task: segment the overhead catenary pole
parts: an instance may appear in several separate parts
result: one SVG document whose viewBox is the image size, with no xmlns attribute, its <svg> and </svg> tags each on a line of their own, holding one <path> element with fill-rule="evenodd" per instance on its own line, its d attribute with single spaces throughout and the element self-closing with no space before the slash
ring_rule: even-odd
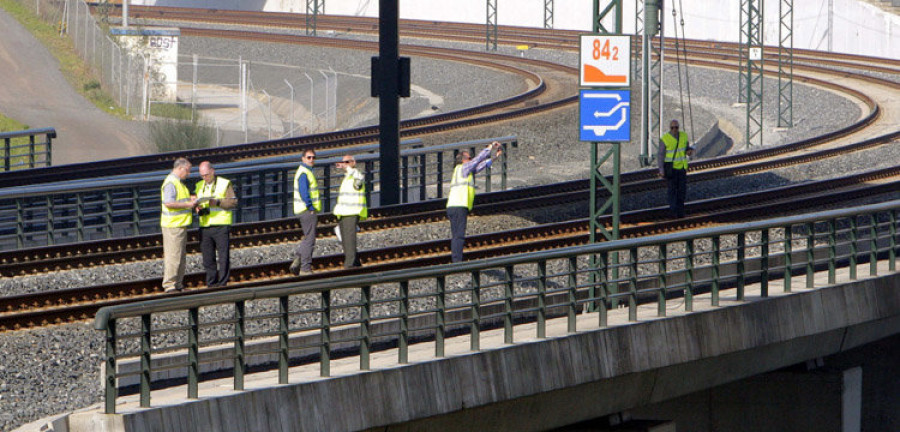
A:
<svg viewBox="0 0 900 432">
<path fill-rule="evenodd" d="M 744 16 L 747 21 L 741 24 L 746 36 L 747 65 L 745 69 L 746 76 L 744 80 L 745 86 L 744 90 L 746 103 L 746 147 L 763 146 L 763 70 L 764 64 L 763 41 L 763 0 L 748 0 L 745 4 Z"/>
<path fill-rule="evenodd" d="M 664 132 L 661 127 L 662 123 L 663 109 L 662 89 L 663 85 L 664 37 L 663 31 L 664 21 L 661 14 L 663 7 L 663 0 L 645 0 L 643 4 L 642 15 L 643 28 L 641 34 L 642 39 L 641 50 L 641 102 L 642 106 L 641 129 L 641 150 L 639 159 L 641 166 L 650 166 L 652 159 L 652 155 L 655 148 L 652 144 L 653 140 L 661 136 Z M 654 42 L 654 36 L 658 35 L 658 41 Z"/>
<path fill-rule="evenodd" d="M 779 99 L 778 108 L 778 128 L 789 128 L 793 126 L 792 106 L 793 68 L 793 4 L 794 0 L 780 0 L 779 7 L 780 24 L 779 29 L 779 58 L 778 69 L 779 73 L 778 78 Z"/>
<path fill-rule="evenodd" d="M 373 80 L 377 79 L 377 83 L 373 83 L 373 90 L 377 85 L 377 94 L 379 98 L 380 126 L 380 142 L 379 146 L 380 156 L 380 205 L 400 204 L 399 175 L 399 96 L 400 90 L 399 39 L 398 29 L 399 17 L 399 0 L 379 0 L 379 56 L 373 68 Z"/>
<path fill-rule="evenodd" d="M 486 50 L 497 50 L 498 29 L 497 4 L 498 0 L 487 0 L 486 9 Z"/>
<path fill-rule="evenodd" d="M 554 25 L 554 0 L 544 0 L 544 29 L 553 29 Z"/>
</svg>

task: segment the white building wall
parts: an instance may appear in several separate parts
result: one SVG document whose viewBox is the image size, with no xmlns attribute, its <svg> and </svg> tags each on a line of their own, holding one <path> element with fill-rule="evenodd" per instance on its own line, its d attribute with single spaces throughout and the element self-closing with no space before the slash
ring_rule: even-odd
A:
<svg viewBox="0 0 900 432">
<path fill-rule="evenodd" d="M 874 6 L 857 0 L 794 0 L 793 47 L 828 51 L 828 29 L 833 26 L 832 51 L 900 59 L 900 16 L 890 14 Z M 693 39 L 729 41 L 735 42 L 739 40 L 740 0 L 671 0 L 665 2 L 663 15 L 666 36 L 675 36 L 672 14 L 672 3 L 684 9 L 677 11 L 679 17 L 684 16 L 684 36 Z M 400 18 L 426 20 L 477 23 L 485 23 L 487 18 L 486 0 L 400 0 Z M 305 13 L 307 0 L 135 0 L 130 4 L 274 11 Z M 497 19 L 499 24 L 535 27 L 543 27 L 544 0 L 497 0 Z M 592 26 L 593 2 L 602 0 L 554 0 L 554 28 L 589 31 Z M 378 17 L 378 0 L 325 0 L 326 14 Z M 764 6 L 764 44 L 777 46 L 779 39 L 779 0 L 766 0 Z M 624 0 L 623 23 L 625 33 L 633 33 L 635 26 L 635 1 Z M 828 1 L 833 1 L 833 12 L 829 14 Z M 683 28 L 678 24 L 677 32 L 680 37 Z"/>
</svg>

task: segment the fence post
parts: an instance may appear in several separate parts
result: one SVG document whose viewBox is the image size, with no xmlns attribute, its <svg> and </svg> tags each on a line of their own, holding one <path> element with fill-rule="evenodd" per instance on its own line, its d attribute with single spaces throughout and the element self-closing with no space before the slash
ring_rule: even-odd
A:
<svg viewBox="0 0 900 432">
<path fill-rule="evenodd" d="M 399 285 L 399 294 L 400 298 L 399 307 L 400 326 L 398 340 L 398 363 L 403 364 L 408 364 L 408 340 L 409 286 L 408 281 L 402 281 Z"/>
<path fill-rule="evenodd" d="M 199 367 L 199 309 L 195 307 L 189 309 L 188 355 L 188 398 L 193 399 L 198 399 Z"/>
<path fill-rule="evenodd" d="M 141 353 L 140 364 L 141 368 L 140 385 L 140 406 L 144 408 L 150 407 L 151 375 L 151 314 L 141 315 L 141 337 L 140 341 L 141 347 Z"/>
<path fill-rule="evenodd" d="M 244 378 L 247 368 L 245 356 L 245 303 L 243 300 L 235 303 L 235 316 L 236 322 L 234 326 L 235 332 L 234 351 L 235 349 L 234 362 L 234 390 L 244 390 Z"/>
<path fill-rule="evenodd" d="M 360 334 L 360 370 L 370 370 L 370 365 L 371 340 L 370 333 L 370 322 L 372 306 L 371 303 L 371 286 L 363 286 L 361 289 L 361 299 Z"/>
<path fill-rule="evenodd" d="M 105 414 L 115 414 L 115 408 L 117 395 L 116 360 L 116 319 L 110 319 L 107 324 L 105 342 L 106 340 L 105 383 Z"/>
<path fill-rule="evenodd" d="M 444 346 L 445 336 L 445 322 L 446 316 L 445 311 L 446 289 L 446 280 L 444 276 L 439 276 L 436 280 L 437 287 L 436 300 L 436 312 L 435 317 L 436 321 L 435 328 L 435 357 L 443 357 L 445 354 Z"/>
</svg>

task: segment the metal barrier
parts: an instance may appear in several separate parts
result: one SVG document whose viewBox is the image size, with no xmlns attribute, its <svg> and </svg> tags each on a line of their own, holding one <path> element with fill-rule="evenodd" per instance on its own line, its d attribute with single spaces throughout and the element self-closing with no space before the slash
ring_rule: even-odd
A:
<svg viewBox="0 0 900 432">
<path fill-rule="evenodd" d="M 414 334 L 434 339 L 436 357 L 444 357 L 445 339 L 452 334 L 468 333 L 472 352 L 480 350 L 480 330 L 502 327 L 505 344 L 514 343 L 514 323 L 536 323 L 536 337 L 545 338 L 548 317 L 566 317 L 568 333 L 576 332 L 576 313 L 588 305 L 596 307 L 599 327 L 607 326 L 607 314 L 615 301 L 627 307 L 629 321 L 638 321 L 638 303 L 657 303 L 653 317 L 665 316 L 673 298 L 688 311 L 693 311 L 695 294 L 708 293 L 712 307 L 719 306 L 721 291 L 730 288 L 736 301 L 745 300 L 745 285 L 758 282 L 760 297 L 769 296 L 769 283 L 781 277 L 783 290 L 790 293 L 793 275 L 805 274 L 805 288 L 815 288 L 814 271 L 828 270 L 827 284 L 836 283 L 836 268 L 849 265 L 849 279 L 856 279 L 857 264 L 869 261 L 870 275 L 877 275 L 877 260 L 889 260 L 888 271 L 896 271 L 898 200 L 880 204 L 749 223 L 468 262 L 361 275 L 159 299 L 102 308 L 95 317 L 95 329 L 105 331 L 105 412 L 114 414 L 119 378 L 139 376 L 140 406 L 150 407 L 153 356 L 186 353 L 184 362 L 171 362 L 167 369 L 186 370 L 188 398 L 197 398 L 201 366 L 210 359 L 201 355 L 201 349 L 220 349 L 214 359 L 232 366 L 235 390 L 243 390 L 249 355 L 266 355 L 276 359 L 280 384 L 288 384 L 288 368 L 297 353 L 319 360 L 321 376 L 329 376 L 331 355 L 338 347 L 357 351 L 362 371 L 368 369 L 374 341 L 387 341 L 398 348 L 397 364 L 406 364 Z M 116 365 L 124 359 L 140 359 L 139 371 L 119 372 Z M 270 346 L 267 350 L 248 350 L 250 343 Z"/>
<path fill-rule="evenodd" d="M 43 185 L 30 188 L 0 191 L 0 250 L 49 245 L 154 233 L 159 232 L 160 187 L 165 173 L 123 176 L 100 181 L 76 182 L 71 185 Z M 239 199 L 239 207 L 234 214 L 236 223 L 263 221 L 292 216 L 293 179 L 298 163 L 283 157 L 278 162 L 262 165 L 245 162 L 217 166 L 216 173 L 232 181 Z M 517 146 L 517 137 L 507 136 L 420 148 L 408 148 L 401 151 L 401 199 L 403 203 L 441 198 L 452 174 L 454 157 L 459 151 L 479 149 L 494 140 L 501 141 L 504 150 Z M 324 210 L 329 212 L 335 203 L 343 173 L 333 166 L 347 150 L 324 150 L 314 168 L 319 179 Z M 375 153 L 362 153 L 355 158 L 366 174 L 367 190 L 370 207 L 378 206 L 378 189 L 379 155 Z M 504 151 L 499 163 L 499 180 L 488 168 L 483 175 L 483 189 L 488 192 L 494 187 L 506 188 L 508 152 Z M 354 153 L 366 150 L 357 148 Z"/>
<path fill-rule="evenodd" d="M 9 171 L 22 168 L 34 168 L 38 166 L 51 166 L 52 139 L 58 137 L 54 128 L 42 128 L 40 129 L 30 129 L 12 132 L 6 132 L 0 133 L 0 139 L 3 143 L 3 171 Z M 35 136 L 44 135 L 44 141 L 36 141 Z M 28 137 L 26 142 L 24 137 Z"/>
</svg>

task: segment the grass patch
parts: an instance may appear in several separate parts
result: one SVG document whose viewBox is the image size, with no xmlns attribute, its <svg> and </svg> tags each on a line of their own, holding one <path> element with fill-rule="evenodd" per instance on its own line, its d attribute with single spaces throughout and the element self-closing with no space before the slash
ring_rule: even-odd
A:
<svg viewBox="0 0 900 432">
<path fill-rule="evenodd" d="M 150 116 L 161 117 L 171 119 L 191 121 L 193 117 L 191 108 L 185 105 L 173 103 L 153 103 L 150 107 Z"/>
<path fill-rule="evenodd" d="M 212 147 L 215 139 L 215 129 L 209 126 L 203 124 L 195 117 L 193 121 L 189 120 L 165 119 L 155 120 L 150 123 L 150 136 L 157 153 L 206 148 Z"/>
<path fill-rule="evenodd" d="M 82 60 L 76 52 L 72 40 L 67 37 L 60 37 L 58 29 L 52 24 L 45 22 L 24 6 L 15 0 L 0 0 L 0 7 L 12 16 L 40 42 L 41 42 L 60 63 L 60 71 L 73 88 L 100 109 L 121 118 L 128 119 L 124 109 L 117 106 L 115 100 L 103 91 L 100 87 L 87 64 Z M 91 83 L 97 83 L 96 87 Z"/>
</svg>

